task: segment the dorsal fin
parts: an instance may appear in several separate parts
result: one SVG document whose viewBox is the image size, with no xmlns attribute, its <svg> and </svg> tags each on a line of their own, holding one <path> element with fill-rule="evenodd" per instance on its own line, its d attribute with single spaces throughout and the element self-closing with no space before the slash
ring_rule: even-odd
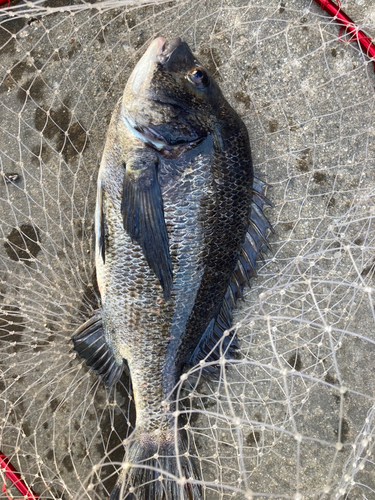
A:
<svg viewBox="0 0 375 500">
<path fill-rule="evenodd" d="M 270 231 L 273 232 L 273 229 L 263 212 L 264 205 L 274 206 L 262 193 L 262 188 L 266 184 L 259 179 L 254 177 L 252 192 L 252 206 L 246 238 L 240 252 L 237 264 L 228 287 L 222 306 L 216 321 L 211 322 L 194 352 L 191 358 L 190 364 L 194 365 L 203 360 L 207 362 L 218 361 L 222 352 L 227 359 L 231 358 L 239 347 L 233 329 L 224 339 L 222 345 L 215 346 L 219 340 L 223 337 L 224 331 L 230 329 L 232 325 L 232 312 L 238 299 L 243 297 L 243 292 L 245 285 L 250 283 L 251 278 L 256 276 L 255 266 L 257 258 L 265 245 L 268 247 L 267 238 Z M 216 371 L 214 366 L 203 368 L 206 373 L 211 374 Z"/>
</svg>

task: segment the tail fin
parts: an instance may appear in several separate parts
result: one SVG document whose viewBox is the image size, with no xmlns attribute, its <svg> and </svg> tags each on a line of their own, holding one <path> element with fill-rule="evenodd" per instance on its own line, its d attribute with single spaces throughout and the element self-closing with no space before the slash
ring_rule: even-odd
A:
<svg viewBox="0 0 375 500">
<path fill-rule="evenodd" d="M 116 485 L 111 494 L 110 500 L 202 500 L 201 486 L 190 482 L 199 478 L 192 459 L 188 457 L 188 445 L 186 436 L 181 434 L 179 441 L 177 454 L 174 439 L 160 439 L 156 442 L 149 439 L 147 435 L 140 436 L 131 444 L 126 456 L 126 462 L 123 471 L 120 475 Z"/>
</svg>

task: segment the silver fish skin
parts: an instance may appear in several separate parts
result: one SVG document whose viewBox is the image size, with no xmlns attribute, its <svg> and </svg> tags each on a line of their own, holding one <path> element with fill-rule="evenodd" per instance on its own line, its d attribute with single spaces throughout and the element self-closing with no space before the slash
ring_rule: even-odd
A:
<svg viewBox="0 0 375 500">
<path fill-rule="evenodd" d="M 245 285 L 254 274 L 256 256 L 271 227 L 262 212 L 266 200 L 262 193 L 262 183 L 254 178 L 248 134 L 245 125 L 226 100 L 214 79 L 196 59 L 185 42 L 176 37 L 167 47 L 163 37 L 154 40 L 136 66 L 112 115 L 98 177 L 95 219 L 97 280 L 101 298 L 101 307 L 73 336 L 74 348 L 101 377 L 108 387 L 118 382 L 126 362 L 130 372 L 136 410 L 136 427 L 127 449 L 124 469 L 110 499 L 167 500 L 202 498 L 196 466 L 186 455 L 188 449 L 187 440 L 175 418 L 174 390 L 185 365 L 193 365 L 204 359 L 209 363 L 234 354 L 236 342 L 232 334 L 226 336 L 221 347 L 215 345 L 231 325 L 233 308 Z M 166 476 L 160 481 L 157 469 L 164 469 Z"/>
</svg>

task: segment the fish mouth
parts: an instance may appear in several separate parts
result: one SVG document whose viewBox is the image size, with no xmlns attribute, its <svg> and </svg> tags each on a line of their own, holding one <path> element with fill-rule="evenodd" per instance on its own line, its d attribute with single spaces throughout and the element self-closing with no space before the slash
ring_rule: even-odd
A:
<svg viewBox="0 0 375 500">
<path fill-rule="evenodd" d="M 181 45 L 182 41 L 180 37 L 175 37 L 175 38 L 171 40 L 169 44 L 165 48 L 165 38 L 164 41 L 164 46 L 161 47 L 161 49 L 160 53 L 156 55 L 156 59 L 162 64 L 165 64 L 169 59 L 177 47 Z"/>
</svg>

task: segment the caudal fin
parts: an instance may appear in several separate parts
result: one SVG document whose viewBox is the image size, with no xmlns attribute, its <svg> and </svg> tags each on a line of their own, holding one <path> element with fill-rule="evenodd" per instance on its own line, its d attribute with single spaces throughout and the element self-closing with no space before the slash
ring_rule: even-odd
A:
<svg viewBox="0 0 375 500">
<path fill-rule="evenodd" d="M 188 445 L 185 435 L 179 437 L 178 453 L 173 439 L 163 440 L 159 439 L 157 443 L 152 440 L 148 440 L 147 435 L 134 440 L 127 452 L 123 471 L 120 475 L 116 485 L 111 494 L 110 500 L 198 500 L 202 499 L 201 487 L 193 482 L 199 478 L 197 471 L 192 460 L 188 455 Z"/>
</svg>

